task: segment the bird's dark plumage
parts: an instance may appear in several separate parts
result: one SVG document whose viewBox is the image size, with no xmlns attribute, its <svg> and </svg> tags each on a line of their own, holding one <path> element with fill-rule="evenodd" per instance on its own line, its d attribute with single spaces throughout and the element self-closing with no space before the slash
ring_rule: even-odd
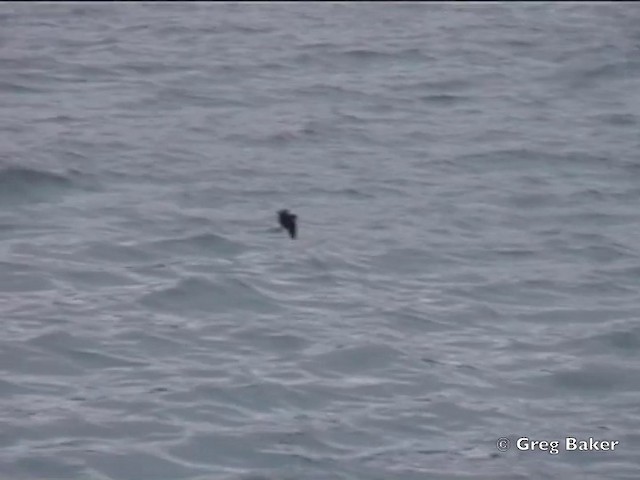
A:
<svg viewBox="0 0 640 480">
<path fill-rule="evenodd" d="M 296 238 L 297 232 L 297 227 L 296 223 L 297 215 L 290 213 L 287 209 L 283 209 L 278 212 L 278 216 L 279 222 L 282 227 L 287 230 L 291 238 Z"/>
</svg>

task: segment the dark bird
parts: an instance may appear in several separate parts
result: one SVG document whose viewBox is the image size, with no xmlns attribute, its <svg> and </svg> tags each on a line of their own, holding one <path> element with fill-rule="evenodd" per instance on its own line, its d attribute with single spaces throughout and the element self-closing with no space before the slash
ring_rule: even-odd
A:
<svg viewBox="0 0 640 480">
<path fill-rule="evenodd" d="M 296 222 L 297 216 L 291 213 L 286 209 L 278 211 L 278 217 L 281 227 L 287 230 L 291 238 L 296 238 L 297 232 L 297 227 Z"/>
</svg>

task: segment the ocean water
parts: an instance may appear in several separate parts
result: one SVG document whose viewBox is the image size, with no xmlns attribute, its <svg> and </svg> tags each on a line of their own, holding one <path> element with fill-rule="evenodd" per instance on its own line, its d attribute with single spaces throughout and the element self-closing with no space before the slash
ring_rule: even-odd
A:
<svg viewBox="0 0 640 480">
<path fill-rule="evenodd" d="M 217 480 L 634 479 L 640 478 L 640 29 L 640 9 L 633 3 L 60 3 L 0 3 L 0 478 L 10 480 Z M 614 451 L 566 451 L 565 437 L 617 441 Z M 299 238 L 292 241 L 276 226 L 276 210 L 287 207 L 299 215 Z M 560 442 L 559 453 L 517 449 L 521 438 Z M 511 440 L 508 452 L 497 449 L 501 436 Z"/>
</svg>

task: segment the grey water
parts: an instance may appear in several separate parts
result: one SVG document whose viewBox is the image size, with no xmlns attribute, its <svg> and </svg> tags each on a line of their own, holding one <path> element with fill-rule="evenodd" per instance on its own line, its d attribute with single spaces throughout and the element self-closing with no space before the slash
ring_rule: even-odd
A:
<svg viewBox="0 0 640 480">
<path fill-rule="evenodd" d="M 640 469 L 640 7 L 626 2 L 444 3 L 163 3 L 3 3 L 0 11 L 0 478 L 10 480 L 211 480 L 638 479 Z M 618 442 L 613 451 L 566 451 L 565 437 Z M 283 207 L 299 215 L 299 239 L 277 230 L 276 212 Z M 522 439 L 560 442 L 559 452 L 524 450 Z M 506 452 L 497 447 L 501 436 L 511 441 Z"/>
</svg>

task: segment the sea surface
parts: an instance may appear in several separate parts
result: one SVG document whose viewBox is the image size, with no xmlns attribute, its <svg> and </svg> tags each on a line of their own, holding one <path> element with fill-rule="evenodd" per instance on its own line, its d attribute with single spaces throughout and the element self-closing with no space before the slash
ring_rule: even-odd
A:
<svg viewBox="0 0 640 480">
<path fill-rule="evenodd" d="M 0 10 L 0 480 L 538 480 L 542 479 L 637 480 L 640 476 L 640 9 L 632 2 L 378 3 L 60 3 L 2 2 Z M 614 451 L 566 451 L 565 437 L 616 441 Z M 277 227 L 276 212 L 283 207 L 298 214 L 300 238 L 292 240 Z M 518 450 L 518 438 L 559 443 L 559 452 Z"/>
</svg>

